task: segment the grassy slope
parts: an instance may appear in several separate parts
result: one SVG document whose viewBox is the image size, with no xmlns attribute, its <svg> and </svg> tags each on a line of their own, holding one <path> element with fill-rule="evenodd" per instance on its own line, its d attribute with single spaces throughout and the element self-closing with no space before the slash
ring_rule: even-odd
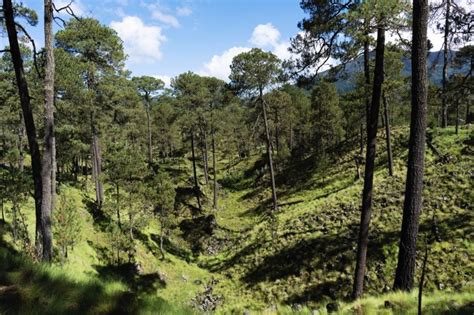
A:
<svg viewBox="0 0 474 315">
<path fill-rule="evenodd" d="M 356 180 L 352 152 L 342 155 L 321 174 L 311 159 L 282 170 L 278 179 L 281 208 L 270 225 L 265 205 L 269 203 L 270 193 L 266 187 L 268 177 L 262 176 L 257 156 L 235 163 L 221 160 L 219 164 L 221 188 L 219 210 L 213 213 L 220 228 L 215 233 L 213 244 L 219 244 L 219 254 L 193 256 L 178 227 L 172 230 L 169 239 L 176 255 L 169 255 L 165 261 L 160 260 L 156 239 L 159 229 L 153 221 L 143 233 L 143 237 L 136 242 L 137 258 L 144 270 L 143 275 L 124 276 L 119 272 L 111 273 L 100 255 L 100 248 L 109 246 L 110 240 L 86 208 L 92 192 L 83 192 L 80 185 L 65 187 L 64 192 L 81 210 L 83 221 L 81 240 L 69 254 L 69 260 L 63 267 L 37 268 L 26 263 L 24 268 L 3 269 L 1 287 L 20 284 L 23 297 L 33 305 L 38 298 L 44 299 L 44 310 L 53 306 L 58 310 L 81 310 L 80 305 L 92 305 L 105 313 L 118 307 L 144 312 L 163 307 L 165 313 L 185 313 L 192 297 L 203 290 L 203 284 L 213 278 L 219 279 L 215 292 L 224 296 L 224 302 L 218 310 L 223 313 L 262 310 L 266 313 L 289 313 L 292 309 L 281 305 L 303 306 L 302 314 L 319 307 L 324 314 L 327 301 L 347 299 L 351 287 L 359 204 L 362 183 Z M 439 240 L 431 245 L 426 290 L 429 294 L 424 303 L 436 313 L 464 308 L 467 302 L 474 300 L 472 277 L 473 270 L 472 219 L 472 173 L 473 163 L 472 132 L 463 129 L 460 136 L 455 136 L 452 129 L 433 132 L 434 145 L 449 158 L 441 159 L 428 150 L 425 201 L 419 245 L 431 231 L 433 211 L 437 221 Z M 379 144 L 378 167 L 375 178 L 376 186 L 370 242 L 367 291 L 372 294 L 388 291 L 392 285 L 403 199 L 406 153 L 407 129 L 399 129 L 394 132 L 395 177 L 387 178 L 382 134 Z M 413 295 L 388 293 L 379 297 L 369 297 L 356 304 L 341 303 L 342 312 L 362 307 L 366 313 L 383 312 L 401 313 L 416 309 L 416 299 Z M 60 282 L 71 291 L 66 300 L 74 306 L 48 300 L 47 295 L 35 288 L 44 281 L 34 277 L 28 282 L 17 281 L 19 275 L 30 269 L 47 280 L 49 293 Z M 169 167 L 179 187 L 189 187 L 190 162 L 182 159 L 170 162 Z M 187 205 L 195 204 L 191 195 L 181 204 L 176 221 L 191 217 Z M 22 207 L 29 218 L 30 235 L 33 227 L 32 201 Z M 394 307 L 385 310 L 384 300 L 390 300 Z M 4 233 L 4 240 L 11 245 L 9 234 Z M 166 285 L 158 284 L 158 278 L 165 279 Z M 90 290 L 97 293 L 84 296 L 84 292 Z M 206 208 L 210 208 L 210 201 L 205 197 Z M 209 189 L 205 189 L 206 196 L 211 196 Z"/>
<path fill-rule="evenodd" d="M 237 296 L 229 304 L 227 311 L 233 308 L 263 308 L 280 303 L 318 307 L 332 300 L 348 298 L 351 289 L 357 233 L 362 182 L 355 180 L 355 167 L 351 152 L 341 156 L 334 165 L 323 173 L 316 171 L 313 163 L 300 163 L 293 169 L 281 172 L 279 191 L 281 207 L 272 225 L 259 205 L 270 197 L 268 189 L 255 194 L 255 188 L 244 183 L 232 183 L 238 189 L 230 195 L 235 199 L 231 204 L 236 206 L 217 213 L 218 222 L 224 221 L 231 213 L 235 216 L 251 217 L 256 219 L 247 226 L 239 224 L 238 229 L 244 231 L 236 243 L 226 251 L 215 257 L 202 257 L 202 263 L 213 271 L 225 274 L 241 287 L 239 294 L 229 292 L 222 284 L 222 293 Z M 472 277 L 473 273 L 473 223 L 472 203 L 473 133 L 464 129 L 458 137 L 451 129 L 433 131 L 433 144 L 446 158 L 437 157 L 428 148 L 427 157 L 425 200 L 421 223 L 419 247 L 423 249 L 425 237 L 431 237 L 433 214 L 436 219 L 437 241 L 430 245 L 430 254 L 427 269 L 426 291 L 441 290 L 448 292 L 464 291 L 471 292 L 467 300 L 474 300 Z M 397 129 L 393 135 L 394 142 L 395 176 L 389 179 L 385 166 L 386 159 L 382 133 L 379 141 L 371 231 L 366 284 L 367 292 L 373 294 L 390 291 L 395 268 L 403 198 L 408 131 L 404 129 Z M 240 178 L 244 181 L 243 171 L 248 168 L 248 164 L 241 166 L 242 174 Z M 249 298 L 239 299 L 244 294 Z M 253 200 L 254 207 L 248 205 Z"/>
</svg>

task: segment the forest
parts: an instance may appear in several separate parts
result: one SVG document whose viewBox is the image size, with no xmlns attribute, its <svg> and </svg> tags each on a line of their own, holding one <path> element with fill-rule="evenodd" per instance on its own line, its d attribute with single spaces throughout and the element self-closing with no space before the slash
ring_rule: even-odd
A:
<svg viewBox="0 0 474 315">
<path fill-rule="evenodd" d="M 74 1 L 40 0 L 43 10 L 37 11 L 19 1 L 3 0 L 0 6 L 0 35 L 8 45 L 0 49 L 0 314 L 459 314 L 474 314 L 474 200 L 473 70 L 474 60 L 472 3 L 462 0 L 299 0 L 300 20 L 291 21 L 300 29 L 289 43 L 287 60 L 257 46 L 234 55 L 226 80 L 187 70 L 168 81 L 149 75 L 136 76 L 128 67 L 124 42 L 116 30 L 99 20 L 75 11 Z M 432 51 L 432 31 L 442 39 L 442 50 Z M 41 26 L 41 41 L 30 34 Z"/>
</svg>

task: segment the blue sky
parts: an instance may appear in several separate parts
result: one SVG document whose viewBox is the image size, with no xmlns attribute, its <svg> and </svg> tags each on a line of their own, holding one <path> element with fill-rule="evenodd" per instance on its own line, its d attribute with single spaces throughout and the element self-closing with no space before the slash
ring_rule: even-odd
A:
<svg viewBox="0 0 474 315">
<path fill-rule="evenodd" d="M 290 39 L 298 32 L 297 23 L 304 15 L 297 0 L 101 0 L 74 0 L 73 7 L 77 14 L 98 19 L 102 23 L 115 29 L 123 39 L 126 52 L 129 56 L 126 66 L 135 75 L 150 75 L 162 77 L 166 82 L 169 78 L 189 70 L 202 74 L 215 76 L 226 80 L 229 71 L 228 67 L 233 56 L 252 47 L 258 47 L 272 51 L 282 58 L 288 57 L 287 49 Z M 43 13 L 42 0 L 23 0 L 24 4 L 36 10 L 41 18 Z M 43 44 L 42 22 L 36 27 L 29 30 L 39 45 Z M 55 0 L 56 6 L 67 4 L 69 0 Z"/>
</svg>

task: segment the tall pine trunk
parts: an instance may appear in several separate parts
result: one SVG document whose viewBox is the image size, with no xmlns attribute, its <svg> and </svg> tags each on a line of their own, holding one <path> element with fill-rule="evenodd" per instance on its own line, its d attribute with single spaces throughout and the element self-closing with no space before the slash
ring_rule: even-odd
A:
<svg viewBox="0 0 474 315">
<path fill-rule="evenodd" d="M 191 133 L 191 137 L 192 155 L 193 175 L 194 179 L 194 190 L 198 205 L 199 211 L 202 211 L 202 207 L 200 197 L 200 190 L 198 182 L 196 165 L 195 150 L 195 145 L 194 132 L 192 129 Z"/>
<path fill-rule="evenodd" d="M 41 222 L 42 189 L 41 166 L 41 156 L 36 136 L 36 129 L 33 116 L 28 86 L 24 71 L 23 62 L 19 45 L 14 17 L 12 2 L 11 0 L 3 0 L 3 13 L 9 41 L 11 55 L 18 89 L 20 98 L 20 102 L 23 114 L 31 159 L 34 188 L 35 210 L 36 220 L 35 244 L 38 256 L 41 256 L 41 241 L 43 232 Z"/>
<path fill-rule="evenodd" d="M 384 112 L 385 122 L 386 144 L 387 149 L 388 167 L 389 176 L 393 176 L 393 160 L 391 142 L 390 127 L 388 101 L 386 96 L 384 92 L 383 94 L 383 98 Z"/>
<path fill-rule="evenodd" d="M 92 173 L 92 177 L 94 182 L 96 195 L 96 203 L 97 209 L 101 209 L 103 204 L 104 196 L 104 192 L 103 185 L 101 179 L 101 154 L 97 126 L 96 127 L 94 98 L 95 90 L 94 92 L 95 78 L 94 80 L 95 74 L 94 65 L 91 63 L 89 63 L 88 70 L 88 77 L 87 79 L 88 89 L 90 93 L 90 124 L 92 137 L 91 142 L 91 151 Z"/>
<path fill-rule="evenodd" d="M 416 256 L 416 246 L 419 224 L 419 220 L 422 204 L 422 198 L 424 167 L 424 161 L 426 130 L 427 102 L 427 68 L 426 64 L 427 42 L 428 0 L 414 0 L 413 5 L 413 29 L 412 52 L 412 108 L 410 130 L 408 165 L 405 196 L 401 234 L 398 257 L 398 261 L 395 278 L 394 289 L 407 290 L 412 290 L 414 280 Z"/>
<path fill-rule="evenodd" d="M 353 290 L 353 298 L 356 299 L 362 295 L 364 286 L 364 280 L 366 268 L 366 261 L 368 242 L 369 227 L 370 223 L 372 199 L 373 187 L 373 180 L 375 163 L 376 147 L 376 141 L 378 125 L 378 119 L 381 100 L 382 86 L 384 78 L 384 60 L 385 38 L 385 30 L 383 26 L 379 26 L 377 30 L 376 63 L 375 62 L 374 81 L 372 95 L 372 104 L 370 110 L 370 114 L 367 129 L 367 137 L 366 160 L 361 215 L 358 243 L 357 256 L 354 285 Z"/>
<path fill-rule="evenodd" d="M 44 23 L 45 45 L 45 66 L 44 89 L 45 96 L 44 113 L 44 126 L 45 130 L 44 139 L 44 149 L 42 161 L 42 211 L 41 222 L 43 229 L 43 233 L 42 260 L 50 262 L 52 258 L 52 243 L 51 218 L 53 197 L 52 180 L 53 171 L 54 139 L 54 76 L 55 67 L 52 26 L 53 20 L 53 7 L 52 0 L 44 0 Z"/>
<path fill-rule="evenodd" d="M 207 136 L 205 130 L 205 128 L 201 128 L 201 134 L 202 132 L 201 138 L 201 142 L 202 146 L 201 146 L 204 171 L 205 182 L 206 186 L 209 184 L 209 170 L 208 155 L 208 151 Z"/>
<path fill-rule="evenodd" d="M 217 211 L 218 204 L 217 185 L 217 178 L 216 173 L 217 175 L 216 164 L 216 159 L 215 140 L 215 132 L 214 127 L 211 132 L 211 137 L 212 137 L 211 141 L 213 160 L 213 209 Z"/>
<path fill-rule="evenodd" d="M 459 131 L 459 122 L 460 118 L 459 107 L 459 100 L 460 99 L 456 100 L 456 113 L 455 130 L 455 134 L 457 135 Z"/>
<path fill-rule="evenodd" d="M 93 121 L 92 123 L 92 134 L 93 132 L 92 139 L 91 151 L 92 159 L 92 177 L 94 181 L 95 186 L 96 198 L 96 205 L 98 209 L 102 208 L 104 197 L 104 192 L 102 183 L 101 178 L 101 156 L 98 135 Z"/>
<path fill-rule="evenodd" d="M 445 0 L 446 2 L 445 22 L 444 37 L 443 64 L 442 79 L 442 110 L 441 108 L 442 114 L 442 119 L 441 124 L 443 128 L 446 128 L 448 124 L 448 112 L 447 95 L 448 73 L 449 44 L 450 24 L 450 18 L 451 0 Z"/>
<path fill-rule="evenodd" d="M 269 129 L 267 117 L 267 115 L 265 103 L 263 97 L 263 88 L 260 87 L 259 92 L 260 100 L 262 108 L 264 119 L 265 130 L 266 136 L 266 140 L 267 154 L 270 171 L 271 182 L 272 194 L 273 207 L 273 211 L 276 211 L 278 208 L 277 204 L 277 200 L 275 180 L 273 165 L 272 154 L 272 148 Z"/>
<path fill-rule="evenodd" d="M 368 130 L 370 115 L 370 87 L 371 83 L 370 74 L 370 52 L 369 33 L 368 28 L 369 30 L 368 20 L 366 20 L 364 26 L 366 30 L 365 35 L 363 55 L 364 61 L 364 72 L 365 86 L 365 90 L 366 96 L 365 94 L 366 116 L 366 126 Z"/>
<path fill-rule="evenodd" d="M 21 112 L 19 114 L 18 134 L 18 143 L 17 148 L 19 153 L 18 160 L 18 167 L 20 172 L 24 172 L 24 154 L 23 147 L 24 129 L 23 116 Z"/>
<path fill-rule="evenodd" d="M 146 108 L 147 128 L 147 133 L 148 159 L 148 163 L 151 168 L 153 160 L 152 153 L 152 139 L 151 120 L 151 113 L 149 101 L 147 95 L 146 100 Z"/>
</svg>

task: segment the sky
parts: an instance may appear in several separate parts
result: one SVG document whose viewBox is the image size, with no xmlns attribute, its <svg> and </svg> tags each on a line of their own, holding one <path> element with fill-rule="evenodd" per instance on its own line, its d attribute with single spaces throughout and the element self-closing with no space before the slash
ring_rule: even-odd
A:
<svg viewBox="0 0 474 315">
<path fill-rule="evenodd" d="M 124 42 L 125 51 L 128 56 L 126 63 L 127 69 L 132 71 L 132 76 L 147 75 L 158 77 L 168 83 L 170 78 L 187 71 L 192 71 L 202 75 L 215 76 L 227 81 L 230 71 L 229 66 L 234 56 L 253 47 L 258 47 L 273 52 L 282 59 L 289 57 L 288 49 L 290 39 L 298 32 L 297 23 L 304 15 L 297 0 L 74 0 L 72 7 L 77 15 L 96 18 L 103 24 L 115 29 Z M 44 43 L 41 17 L 43 13 L 42 0 L 22 0 L 25 5 L 36 10 L 40 17 L 40 23 L 35 27 L 29 27 L 29 31 L 40 48 Z M 57 7 L 68 4 L 70 0 L 54 0 Z M 2 38 L 0 44 L 5 45 L 6 39 Z"/>
<path fill-rule="evenodd" d="M 288 50 L 290 39 L 296 35 L 299 30 L 296 25 L 305 15 L 299 5 L 299 0 L 73 0 L 72 7 L 76 15 L 95 18 L 103 24 L 113 28 L 123 40 L 125 52 L 128 56 L 126 66 L 133 76 L 148 75 L 160 78 L 169 85 L 170 78 L 187 71 L 192 71 L 202 75 L 214 76 L 227 81 L 230 71 L 229 66 L 233 57 L 255 46 L 274 53 L 282 59 L 290 57 Z M 29 31 L 39 48 L 44 44 L 42 24 L 43 8 L 43 0 L 22 0 L 25 5 L 36 10 L 40 17 L 40 21 L 36 27 L 29 27 Z M 429 37 L 434 44 L 433 50 L 441 50 L 442 36 L 430 28 Z M 60 7 L 68 4 L 71 0 L 55 0 L 56 7 Z M 0 38 L 2 48 L 6 43 L 6 38 Z"/>
</svg>

